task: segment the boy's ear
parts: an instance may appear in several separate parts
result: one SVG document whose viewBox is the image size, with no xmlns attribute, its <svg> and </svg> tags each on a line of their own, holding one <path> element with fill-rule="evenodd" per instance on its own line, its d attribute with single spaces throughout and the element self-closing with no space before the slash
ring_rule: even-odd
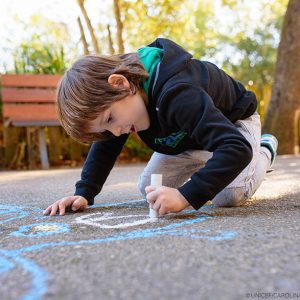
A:
<svg viewBox="0 0 300 300">
<path fill-rule="evenodd" d="M 113 74 L 109 76 L 108 81 L 109 84 L 115 87 L 125 87 L 130 88 L 130 86 L 129 82 L 126 77 L 120 74 Z"/>
</svg>

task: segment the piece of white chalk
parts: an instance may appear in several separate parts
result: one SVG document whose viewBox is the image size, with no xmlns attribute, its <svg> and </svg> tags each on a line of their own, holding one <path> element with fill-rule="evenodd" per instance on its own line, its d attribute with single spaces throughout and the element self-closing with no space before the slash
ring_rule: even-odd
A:
<svg viewBox="0 0 300 300">
<path fill-rule="evenodd" d="M 162 174 L 151 174 L 151 186 L 162 186 Z"/>
<path fill-rule="evenodd" d="M 157 186 L 156 187 L 162 186 L 162 174 L 151 174 L 151 184 L 149 185 L 153 186 Z M 158 218 L 158 212 L 155 210 L 149 207 L 149 217 L 152 218 Z"/>
<path fill-rule="evenodd" d="M 152 220 L 153 219 L 160 217 L 158 216 L 158 212 L 155 210 L 149 207 L 149 216 Z"/>
</svg>

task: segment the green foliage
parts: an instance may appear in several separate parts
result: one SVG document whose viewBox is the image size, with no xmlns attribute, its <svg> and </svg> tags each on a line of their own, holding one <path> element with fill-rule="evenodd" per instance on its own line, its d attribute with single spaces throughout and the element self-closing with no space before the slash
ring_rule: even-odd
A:
<svg viewBox="0 0 300 300">
<path fill-rule="evenodd" d="M 144 1 L 140 0 L 134 1 L 126 1 L 119 1 L 123 17 L 124 29 L 124 38 L 129 45 L 135 48 L 137 48 L 152 41 L 159 36 L 163 35 L 166 37 L 171 37 L 179 42 L 181 41 L 182 31 L 186 31 L 189 19 L 189 7 L 186 0 L 175 0 L 171 1 L 167 0 L 152 0 Z"/>
<path fill-rule="evenodd" d="M 268 2 L 262 1 L 263 14 L 262 15 L 263 19 L 254 28 L 248 28 L 248 21 L 239 20 L 239 30 L 235 34 L 226 36 L 224 35 L 220 36 L 220 42 L 230 47 L 231 50 L 227 56 L 225 53 L 224 68 L 245 84 L 253 85 L 253 84 L 260 88 L 266 85 L 271 85 L 272 83 L 280 31 L 282 25 L 284 9 L 288 1 L 278 1 Z M 235 11 L 238 1 L 230 1 L 230 6 Z M 229 4 L 225 3 L 228 7 Z M 233 26 L 232 29 L 234 33 Z"/>
<path fill-rule="evenodd" d="M 269 1 L 265 0 L 256 3 L 256 8 L 252 8 L 253 12 L 257 11 L 261 18 L 255 18 L 252 13 L 247 15 L 247 9 L 245 5 L 242 1 L 234 0 L 230 1 L 223 1 L 224 9 L 229 10 L 229 14 L 233 14 L 235 16 L 233 24 L 229 27 L 231 34 L 221 34 L 219 38 L 221 44 L 224 48 L 223 56 L 224 54 L 223 68 L 230 74 L 242 82 L 250 89 L 255 91 L 259 100 L 259 111 L 263 116 L 265 104 L 268 102 L 269 93 L 265 94 L 264 91 L 267 87 L 272 85 L 275 67 L 277 51 L 285 9 L 288 1 L 286 0 L 281 1 L 277 0 Z"/>
<path fill-rule="evenodd" d="M 277 48 L 269 32 L 257 29 L 254 33 L 254 37 L 240 37 L 239 33 L 231 42 L 227 41 L 239 54 L 239 58 L 237 61 L 233 61 L 230 57 L 227 56 L 224 62 L 223 67 L 241 81 L 245 84 L 252 85 L 254 84 L 262 87 L 267 84 L 272 84 L 273 75 L 276 58 Z"/>
<path fill-rule="evenodd" d="M 23 42 L 16 50 L 14 54 L 14 72 L 17 73 L 49 74 L 61 74 L 65 72 L 66 68 L 65 55 L 63 47 L 58 48 L 54 45 L 49 42 L 43 42 L 41 36 L 34 34 L 31 39 L 27 42 Z"/>
<path fill-rule="evenodd" d="M 74 48 L 73 50 L 69 32 L 65 24 L 53 21 L 44 16 L 38 15 L 32 15 L 28 23 L 24 23 L 24 31 L 26 34 L 23 41 L 17 46 L 13 52 L 14 62 L 14 70 L 10 70 L 9 72 L 20 73 L 46 74 L 60 74 L 64 73 L 72 55 L 74 55 Z"/>
<path fill-rule="evenodd" d="M 137 135 L 131 134 L 127 140 L 123 150 L 122 157 L 123 159 L 127 160 L 134 157 L 135 158 L 140 161 L 147 161 L 150 157 L 153 152 L 153 151 L 146 146 L 138 137 Z"/>
</svg>

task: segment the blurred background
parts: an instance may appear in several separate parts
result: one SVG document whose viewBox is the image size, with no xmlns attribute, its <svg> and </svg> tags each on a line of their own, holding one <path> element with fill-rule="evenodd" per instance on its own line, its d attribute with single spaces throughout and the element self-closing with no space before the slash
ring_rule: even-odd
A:
<svg viewBox="0 0 300 300">
<path fill-rule="evenodd" d="M 195 58 L 211 61 L 255 92 L 259 101 L 258 110 L 264 123 L 263 131 L 275 134 L 280 141 L 279 154 L 299 154 L 300 102 L 300 25 L 298 18 L 300 11 L 300 0 L 139 0 L 107 0 L 103 1 L 89 0 L 0 0 L 0 74 L 39 74 L 60 75 L 80 56 L 90 53 L 112 54 L 117 53 L 132 52 L 160 37 L 170 38 L 193 54 Z M 41 167 L 38 126 L 15 126 L 3 117 L 3 98 L 0 103 L 0 164 L 2 169 L 32 169 Z M 51 167 L 72 166 L 82 165 L 88 151 L 88 146 L 79 144 L 69 138 L 60 126 L 45 126 L 45 134 L 47 155 Z M 118 162 L 133 162 L 147 160 L 151 153 L 135 135 L 131 135 L 120 157 Z"/>
</svg>

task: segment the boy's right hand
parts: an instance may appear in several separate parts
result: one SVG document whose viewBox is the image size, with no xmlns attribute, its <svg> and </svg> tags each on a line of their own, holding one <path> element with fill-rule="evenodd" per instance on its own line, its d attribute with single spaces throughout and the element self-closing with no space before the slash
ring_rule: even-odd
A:
<svg viewBox="0 0 300 300">
<path fill-rule="evenodd" d="M 66 209 L 71 209 L 72 211 L 76 211 L 80 210 L 82 211 L 86 209 L 88 205 L 88 202 L 84 197 L 80 196 L 69 196 L 61 199 L 55 202 L 44 210 L 43 215 L 48 215 L 49 213 L 51 217 L 52 216 L 56 215 L 57 212 L 61 216 L 65 214 Z"/>
</svg>

